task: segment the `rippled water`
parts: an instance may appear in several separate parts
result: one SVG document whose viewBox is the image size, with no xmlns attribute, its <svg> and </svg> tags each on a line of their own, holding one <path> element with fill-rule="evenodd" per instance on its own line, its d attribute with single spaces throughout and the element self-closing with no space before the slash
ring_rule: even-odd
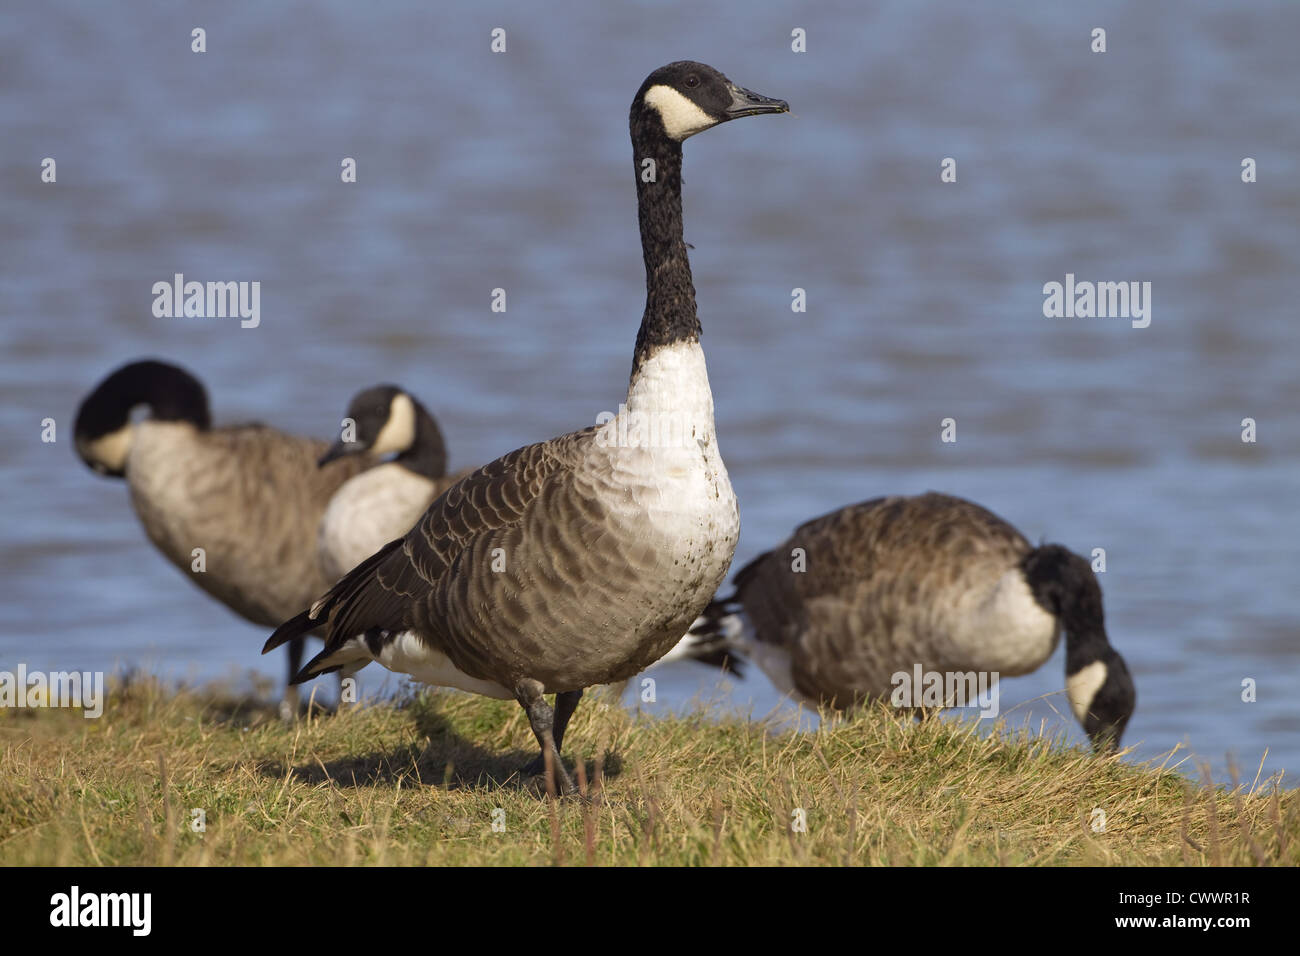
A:
<svg viewBox="0 0 1300 956">
<path fill-rule="evenodd" d="M 328 435 L 354 389 L 383 380 L 403 382 L 436 410 L 458 468 L 590 422 L 623 396 L 643 290 L 626 119 L 629 100 L 647 71 L 673 58 L 703 58 L 750 88 L 789 99 L 797 115 L 735 124 L 687 144 L 686 216 L 722 446 L 742 508 L 739 565 L 815 514 L 883 493 L 940 489 L 985 503 L 1034 538 L 1105 550 L 1108 626 L 1139 682 L 1139 709 L 1127 737 L 1147 759 L 1182 743 L 1222 771 L 1225 753 L 1252 769 L 1300 771 L 1300 522 L 1294 509 L 1300 436 L 1296 369 L 1300 120 L 1295 5 L 1202 3 L 1102 4 L 1074 12 L 1027 3 L 822 5 L 680 4 L 437 6 L 328 4 L 186 10 L 162 2 L 112 10 L 75 2 L 12 6 L 0 23 L 0 339 L 3 343 L 0 562 L 0 666 L 103 668 L 144 665 L 171 676 L 205 678 L 251 668 L 279 676 L 281 659 L 256 656 L 264 635 L 190 587 L 145 542 L 120 485 L 90 475 L 70 450 L 71 416 L 82 394 L 110 368 L 145 353 L 181 361 L 206 380 L 219 421 L 261 419 L 288 429 Z M 151 285 L 178 272 L 199 280 L 260 280 L 263 322 L 153 318 Z M 1042 285 L 1065 278 L 1151 281 L 1153 321 L 1044 318 Z M 1063 653 L 1035 674 L 1004 683 L 1002 709 L 1081 738 L 1063 703 Z M 681 665 L 659 674 L 659 706 L 684 706 L 714 678 Z M 764 714 L 778 698 L 760 677 L 732 688 L 729 705 Z M 358 159 L 359 183 L 339 184 L 341 157 Z M 939 183 L 939 161 L 957 158 L 958 183 Z M 57 158 L 58 185 L 38 181 L 45 156 Z M 1108 29 L 1108 53 L 1088 51 L 1094 26 Z M 489 53 L 489 30 L 507 29 L 507 53 Z M 59 442 L 40 443 L 39 421 L 57 419 Z M 192 27 L 206 28 L 208 53 L 190 53 Z M 958 442 L 938 441 L 944 417 L 958 420 Z M 491 289 L 507 289 L 508 312 L 489 311 Z M 789 51 L 792 28 L 806 29 L 808 53 Z M 1245 156 L 1258 161 L 1258 183 L 1239 180 Z M 1258 421 L 1258 442 L 1240 442 L 1244 417 Z M 1258 701 L 1241 702 L 1242 679 L 1258 681 Z M 790 311 L 794 287 L 806 289 L 807 313 Z"/>
</svg>

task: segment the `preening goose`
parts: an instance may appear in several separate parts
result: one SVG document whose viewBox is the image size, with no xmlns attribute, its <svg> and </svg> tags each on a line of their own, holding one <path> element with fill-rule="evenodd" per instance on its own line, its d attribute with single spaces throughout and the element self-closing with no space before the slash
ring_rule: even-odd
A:
<svg viewBox="0 0 1300 956">
<path fill-rule="evenodd" d="M 317 559 L 317 531 L 326 506 L 341 484 L 374 463 L 369 455 L 359 455 L 321 469 L 316 463 L 329 446 L 323 441 L 291 435 L 257 423 L 211 428 L 208 397 L 200 381 L 184 369 L 160 361 L 148 360 L 129 363 L 110 374 L 80 403 L 75 424 L 75 446 L 83 462 L 100 474 L 126 480 L 133 506 L 150 541 L 196 585 L 254 624 L 270 627 L 329 587 Z M 301 636 L 289 644 L 290 678 L 300 670 L 304 641 Z M 286 689 L 285 707 L 296 711 L 298 691 L 291 685 Z M 148 406 L 149 418 L 133 423 L 130 413 L 139 406 Z M 204 571 L 194 570 L 195 548 L 203 548 Z"/>
<path fill-rule="evenodd" d="M 1034 671 L 1053 654 L 1062 628 L 1066 635 L 1066 689 L 1071 708 L 1098 752 L 1116 749 L 1136 703 L 1136 691 L 1125 661 L 1107 640 L 1100 585 L 1088 562 L 1059 545 L 1032 546 L 1014 527 L 977 504 L 945 494 L 884 497 L 846 507 L 803 524 L 780 546 L 756 558 L 735 575 L 733 594 L 712 603 L 672 656 L 735 656 L 755 662 L 779 689 L 808 701 L 844 710 L 867 698 L 890 698 L 896 674 L 912 674 L 918 663 L 923 671 L 1014 676 Z"/>
<path fill-rule="evenodd" d="M 334 494 L 323 514 L 319 535 L 320 560 L 328 586 L 391 541 L 407 533 L 435 499 L 468 471 L 446 476 L 446 450 L 442 434 L 434 417 L 409 393 L 393 385 L 379 385 L 356 394 L 349 405 L 342 435 L 319 461 L 321 468 L 346 455 L 396 456 L 347 480 Z"/>
<path fill-rule="evenodd" d="M 788 111 L 787 103 L 742 90 L 710 66 L 682 61 L 660 68 L 645 80 L 631 104 L 630 125 L 647 291 L 627 395 L 618 415 L 593 426 L 517 450 L 477 470 L 444 493 L 402 540 L 392 542 L 347 575 L 306 611 L 281 626 L 265 644 L 268 651 L 328 621 L 327 648 L 304 668 L 298 679 L 375 662 L 423 681 L 519 702 L 527 713 L 542 756 L 565 793 L 574 787 L 559 757 L 567 723 L 587 686 L 630 678 L 670 649 L 711 598 L 730 564 L 738 533 L 737 505 L 719 452 L 682 221 L 681 194 L 682 140 L 733 118 Z M 554 710 L 542 695 L 557 693 Z"/>
</svg>

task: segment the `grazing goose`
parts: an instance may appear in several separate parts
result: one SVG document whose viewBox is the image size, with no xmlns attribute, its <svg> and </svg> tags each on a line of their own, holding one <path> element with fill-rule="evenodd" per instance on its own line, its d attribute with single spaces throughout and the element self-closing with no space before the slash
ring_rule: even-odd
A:
<svg viewBox="0 0 1300 956">
<path fill-rule="evenodd" d="M 339 438 L 319 461 L 321 468 L 343 456 L 365 453 L 378 457 L 393 454 L 393 458 L 348 479 L 334 494 L 323 514 L 319 534 L 320 560 L 328 587 L 387 543 L 407 533 L 435 499 L 468 471 L 446 477 L 446 451 L 441 430 L 432 415 L 412 395 L 393 385 L 380 385 L 357 393 L 346 412 L 355 432 Z"/>
<path fill-rule="evenodd" d="M 516 450 L 470 474 L 443 494 L 404 538 L 386 545 L 268 639 L 267 651 L 329 621 L 326 649 L 304 668 L 297 680 L 374 662 L 422 681 L 518 702 L 526 712 L 542 755 L 532 766 L 550 770 L 564 793 L 574 786 L 559 757 L 565 728 L 586 687 L 632 677 L 674 646 L 726 575 L 739 532 L 736 502 L 715 440 L 713 410 L 682 223 L 681 190 L 682 140 L 734 118 L 788 111 L 787 103 L 742 90 L 710 66 L 678 61 L 650 74 L 630 106 L 630 125 L 647 291 L 627 396 L 617 415 L 600 424 Z M 645 441 L 647 426 L 662 441 Z M 542 695 L 557 694 L 554 710 Z"/>
<path fill-rule="evenodd" d="M 124 365 L 101 382 L 81 404 L 75 422 L 75 446 L 84 463 L 100 474 L 126 480 L 133 506 L 151 542 L 196 585 L 254 624 L 271 626 L 329 587 L 317 557 L 317 533 L 327 503 L 342 483 L 374 463 L 366 454 L 319 469 L 316 462 L 328 447 L 323 441 L 286 434 L 258 423 L 211 428 L 208 398 L 203 385 L 189 372 L 161 361 L 145 360 Z M 290 678 L 300 669 L 304 640 L 298 637 L 289 647 Z M 297 689 L 290 684 L 285 695 L 286 711 L 297 712 Z M 133 409 L 147 405 L 151 416 L 137 423 L 130 420 Z M 204 550 L 205 570 L 193 571 L 196 547 Z"/>
<path fill-rule="evenodd" d="M 1104 625 L 1101 588 L 1088 562 L 1059 545 L 1032 546 L 1014 527 L 977 504 L 945 494 L 883 497 L 846 507 L 803 524 L 783 544 L 753 560 L 735 575 L 733 595 L 712 603 L 671 657 L 736 655 L 756 662 L 781 691 L 842 710 L 872 697 L 890 698 L 895 673 L 912 674 L 917 663 L 926 672 L 1026 674 L 1040 667 L 1054 652 L 1062 628 L 1066 634 L 1066 688 L 1071 708 L 1098 751 L 1115 750 L 1135 706 L 1136 690 L 1124 660 L 1109 643 Z M 800 553 L 802 548 L 803 572 L 793 570 Z"/>
</svg>

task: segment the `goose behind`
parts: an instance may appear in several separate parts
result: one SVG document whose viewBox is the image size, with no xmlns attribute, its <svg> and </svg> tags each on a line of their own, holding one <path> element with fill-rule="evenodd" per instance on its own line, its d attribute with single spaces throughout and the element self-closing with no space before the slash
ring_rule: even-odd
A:
<svg viewBox="0 0 1300 956">
<path fill-rule="evenodd" d="M 572 791 L 572 782 L 559 757 L 565 728 L 586 687 L 632 677 L 672 647 L 727 573 L 739 531 L 735 499 L 718 449 L 681 212 L 682 140 L 735 117 L 788 111 L 786 103 L 742 90 L 709 66 L 682 60 L 654 71 L 637 91 L 629 116 L 647 292 L 626 399 L 615 419 L 514 451 L 457 482 L 431 506 L 416 527 L 357 567 L 307 610 L 280 627 L 267 642 L 266 651 L 329 620 L 327 646 L 299 675 L 300 679 L 375 662 L 425 681 L 517 701 L 527 713 L 541 753 L 536 768 L 548 767 L 561 790 Z M 627 440 L 631 421 L 663 423 L 677 440 L 651 443 Z M 554 709 L 543 694 L 557 693 Z"/>
<path fill-rule="evenodd" d="M 343 434 L 319 460 L 320 468 L 348 455 L 394 456 L 348 479 L 332 496 L 321 520 L 319 535 L 320 559 L 327 583 L 335 581 L 393 540 L 410 530 L 434 500 L 469 471 L 446 476 L 446 446 L 436 419 L 410 393 L 394 385 L 379 385 L 358 393 L 349 404 Z"/>
<path fill-rule="evenodd" d="M 1098 751 L 1116 750 L 1136 702 L 1136 691 L 1125 661 L 1110 644 L 1105 630 L 1101 589 L 1087 561 L 1059 545 L 1032 546 L 1012 525 L 977 504 L 945 494 L 879 498 L 849 506 L 803 524 L 780 546 L 754 559 L 735 575 L 733 594 L 713 602 L 672 655 L 706 657 L 733 667 L 736 659 L 756 662 L 779 689 L 810 702 L 845 710 L 868 698 L 890 698 L 895 673 L 911 674 L 916 665 L 929 672 L 1021 675 L 1039 668 L 1054 652 L 1062 628 L 1066 635 L 1066 689 L 1071 708 Z"/>
<path fill-rule="evenodd" d="M 319 470 L 316 463 L 327 447 L 323 441 L 291 435 L 260 424 L 212 427 L 206 390 L 192 374 L 177 366 L 153 359 L 129 363 L 109 375 L 83 400 L 76 416 L 75 444 L 83 463 L 100 474 L 126 480 L 132 505 L 151 543 L 197 586 L 252 623 L 267 626 L 278 621 L 328 586 L 316 557 L 317 530 L 326 505 L 341 483 L 373 463 L 368 455 L 360 455 Z M 290 644 L 290 677 L 300 668 L 303 643 Z M 139 405 L 149 408 L 149 417 L 134 423 L 130 415 Z M 194 570 L 195 550 L 202 548 L 203 571 Z M 285 703 L 296 709 L 296 689 L 289 688 Z"/>
</svg>

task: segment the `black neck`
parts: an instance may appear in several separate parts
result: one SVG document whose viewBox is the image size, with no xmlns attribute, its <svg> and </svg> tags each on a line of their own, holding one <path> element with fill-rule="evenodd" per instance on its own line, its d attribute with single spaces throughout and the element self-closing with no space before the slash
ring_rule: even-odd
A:
<svg viewBox="0 0 1300 956">
<path fill-rule="evenodd" d="M 118 369 L 96 387 L 79 408 L 75 428 L 78 436 L 98 437 L 118 429 L 129 421 L 131 410 L 141 405 L 149 406 L 152 420 L 161 421 L 189 422 L 199 429 L 207 429 L 211 423 L 206 392 L 201 383 L 185 370 L 173 365 L 155 360 L 144 360 L 131 363 Z"/>
<path fill-rule="evenodd" d="M 647 357 L 660 347 L 683 341 L 698 341 L 701 329 L 696 310 L 695 294 L 683 231 L 681 190 L 682 144 L 667 138 L 657 120 L 643 114 L 632 119 L 632 135 L 638 198 L 638 214 L 646 275 L 647 296 L 645 309 L 637 338 L 633 369 L 633 376 Z M 653 181 L 648 181 L 647 160 L 653 160 Z"/>
<path fill-rule="evenodd" d="M 446 448 L 442 433 L 435 419 L 419 402 L 411 399 L 415 413 L 415 434 L 411 447 L 396 457 L 394 461 L 413 473 L 432 479 L 442 478 L 446 472 Z"/>
<path fill-rule="evenodd" d="M 1037 602 L 1046 610 L 1056 616 L 1065 632 L 1066 644 L 1066 674 L 1070 675 L 1097 661 L 1107 662 L 1116 655 L 1106 635 L 1101 590 L 1095 574 L 1086 560 L 1059 545 L 1045 545 L 1027 554 L 1022 566 L 1026 580 Z"/>
<path fill-rule="evenodd" d="M 1076 620 L 1072 623 L 1069 618 L 1063 618 L 1061 623 L 1065 632 L 1066 652 L 1065 673 L 1072 676 L 1091 664 L 1100 661 L 1107 664 L 1117 655 L 1109 641 L 1103 624 L 1098 620 Z"/>
</svg>

